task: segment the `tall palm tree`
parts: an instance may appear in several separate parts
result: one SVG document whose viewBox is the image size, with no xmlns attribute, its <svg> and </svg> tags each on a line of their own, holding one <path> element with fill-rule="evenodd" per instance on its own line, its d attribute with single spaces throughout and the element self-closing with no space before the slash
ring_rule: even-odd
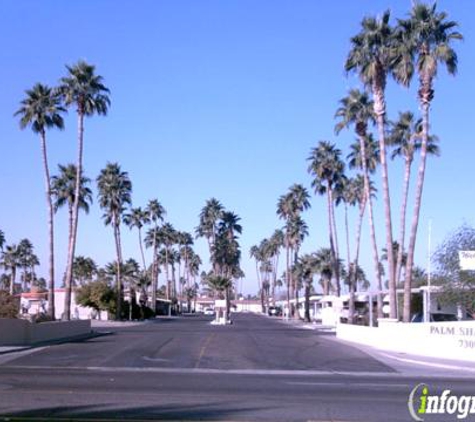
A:
<svg viewBox="0 0 475 422">
<path fill-rule="evenodd" d="M 291 270 L 290 272 L 291 263 L 289 231 L 287 229 L 288 224 L 293 215 L 292 198 L 288 193 L 279 197 L 277 205 L 277 214 L 279 218 L 285 220 L 284 233 L 284 241 L 286 252 L 286 264 L 285 277 L 287 294 L 287 301 L 288 317 L 292 316 L 291 315 L 290 295 L 291 281 Z"/>
<path fill-rule="evenodd" d="M 70 164 L 64 165 L 58 164 L 59 174 L 51 176 L 51 188 L 54 201 L 54 211 L 56 212 L 62 207 L 67 205 L 68 209 L 69 235 L 69 242 L 71 239 L 72 231 L 73 209 L 75 199 L 76 185 L 76 174 L 77 170 L 75 164 Z M 92 180 L 82 174 L 79 190 L 79 209 L 89 213 L 90 207 L 93 201 L 91 189 L 88 186 Z"/>
<path fill-rule="evenodd" d="M 110 102 L 109 95 L 109 90 L 103 83 L 103 78 L 95 73 L 95 66 L 89 64 L 84 61 L 79 61 L 71 66 L 66 66 L 68 75 L 60 79 L 60 84 L 59 91 L 64 98 L 65 106 L 75 106 L 78 119 L 78 147 L 76 167 L 76 188 L 74 199 L 72 225 L 73 227 L 71 241 L 68 246 L 68 252 L 65 283 L 66 287 L 65 296 L 64 318 L 68 320 L 70 319 L 72 272 L 76 243 L 78 222 L 81 179 L 83 172 L 84 118 L 92 116 L 95 114 L 102 115 L 106 115 Z"/>
<path fill-rule="evenodd" d="M 389 182 L 386 152 L 385 123 L 386 110 L 385 91 L 388 74 L 393 73 L 394 56 L 395 52 L 394 45 L 394 30 L 389 24 L 390 12 L 386 10 L 380 18 L 366 17 L 362 20 L 360 33 L 351 38 L 351 48 L 345 64 L 345 71 L 350 72 L 357 72 L 364 84 L 371 92 L 373 100 L 374 117 L 376 121 L 378 132 L 384 206 L 386 235 L 386 245 L 389 249 L 393 243 Z M 389 282 L 390 318 L 397 318 L 397 301 L 394 274 L 395 261 L 390 257 L 389 265 L 390 269 Z"/>
<path fill-rule="evenodd" d="M 391 129 L 388 143 L 394 148 L 391 155 L 391 158 L 401 157 L 404 161 L 404 173 L 403 190 L 400 215 L 400 233 L 398 242 L 400 246 L 397 258 L 396 271 L 395 275 L 396 283 L 399 284 L 403 263 L 405 239 L 406 216 L 407 204 L 412 165 L 415 152 L 421 149 L 422 125 L 422 119 L 416 119 L 412 111 L 400 112 L 397 122 L 391 123 Z M 438 138 L 430 135 L 427 147 L 427 154 L 438 155 L 439 149 L 436 143 Z"/>
<path fill-rule="evenodd" d="M 317 194 L 322 195 L 327 194 L 327 210 L 329 226 L 329 235 L 330 247 L 334 267 L 333 274 L 335 278 L 337 295 L 339 296 L 341 292 L 339 262 L 339 254 L 336 242 L 336 234 L 334 221 L 335 221 L 334 205 L 335 197 L 334 192 L 342 183 L 345 165 L 341 159 L 341 151 L 335 145 L 325 141 L 320 141 L 317 147 L 313 148 L 308 159 L 309 162 L 308 171 L 313 177 L 312 186 Z"/>
<path fill-rule="evenodd" d="M 405 289 L 403 318 L 407 323 L 410 319 L 410 290 L 412 283 L 412 271 L 414 260 L 414 255 L 421 205 L 429 140 L 429 114 L 430 106 L 434 96 L 433 82 L 436 77 L 439 64 L 444 65 L 450 75 L 456 74 L 458 61 L 456 53 L 452 46 L 453 41 L 463 39 L 462 35 L 457 30 L 457 22 L 448 20 L 448 13 L 436 11 L 436 2 L 432 6 L 417 2 L 414 4 L 408 19 L 399 21 L 399 26 L 407 38 L 405 40 L 410 51 L 415 58 L 415 68 L 419 77 L 419 88 L 418 92 L 420 107 L 422 111 L 422 125 L 420 157 L 412 221 L 408 247 L 408 256 L 405 274 Z"/>
<path fill-rule="evenodd" d="M 116 275 L 117 305 L 117 319 L 121 318 L 122 285 L 121 274 L 122 257 L 120 228 L 121 221 L 125 210 L 125 206 L 131 204 L 131 200 L 132 184 L 127 173 L 122 171 L 118 163 L 108 163 L 104 169 L 102 169 L 97 179 L 99 205 L 104 211 L 103 217 L 105 225 L 111 225 L 113 229 L 116 249 L 117 264 Z"/>
<path fill-rule="evenodd" d="M 72 240 L 73 230 L 73 209 L 75 200 L 76 184 L 76 176 L 77 170 L 75 164 L 62 165 L 58 165 L 59 171 L 59 175 L 53 175 L 51 178 L 51 190 L 54 203 L 53 203 L 55 214 L 62 207 L 67 205 L 68 211 L 68 244 L 70 244 Z M 90 179 L 83 175 L 82 175 L 80 183 L 78 204 L 80 209 L 88 213 L 93 200 L 92 197 L 92 191 L 88 186 L 90 183 Z M 66 272 L 64 275 L 64 283 L 66 279 Z"/>
<path fill-rule="evenodd" d="M 277 205 L 277 216 L 285 221 L 284 232 L 284 243 L 286 250 L 286 269 L 285 274 L 287 289 L 287 304 L 290 317 L 293 313 L 290 303 L 290 298 L 294 296 L 294 283 L 292 280 L 292 274 L 291 270 L 292 260 L 291 252 L 292 246 L 290 228 L 291 230 L 291 220 L 295 219 L 300 216 L 301 213 L 310 207 L 309 195 L 306 189 L 301 184 L 294 184 L 289 189 L 287 193 L 279 197 Z"/>
<path fill-rule="evenodd" d="M 353 323 L 353 319 L 355 308 L 355 301 L 356 283 L 351 277 L 353 265 L 351 259 L 348 214 L 348 206 L 354 206 L 359 203 L 360 186 L 357 184 L 356 179 L 351 178 L 347 178 L 343 184 L 342 188 L 341 197 L 345 207 L 345 226 L 346 238 L 347 260 L 348 286 L 349 288 L 349 323 Z"/>
<path fill-rule="evenodd" d="M 176 234 L 177 232 L 171 223 L 166 223 L 158 229 L 158 233 L 159 243 L 164 246 L 165 258 L 165 263 L 164 263 L 166 279 L 166 295 L 168 300 L 172 297 L 173 293 L 172 288 L 172 281 L 169 275 L 169 267 L 171 263 L 172 255 L 172 248 L 175 243 Z"/>
<path fill-rule="evenodd" d="M 190 272 L 189 261 L 191 254 L 192 256 L 193 251 L 191 247 L 193 244 L 193 238 L 191 234 L 187 232 L 179 232 L 179 251 L 180 255 L 183 259 L 184 263 L 184 277 L 186 284 L 186 286 L 189 290 L 192 286 L 190 284 Z"/>
<path fill-rule="evenodd" d="M 5 244 L 6 240 L 4 232 L 1 229 L 0 231 L 0 250 L 3 250 L 3 248 Z"/>
<path fill-rule="evenodd" d="M 142 236 L 142 228 L 145 224 L 149 224 L 150 220 L 149 213 L 145 210 L 140 207 L 135 207 L 137 208 L 132 208 L 129 212 L 124 215 L 124 223 L 131 229 L 135 227 L 138 231 L 139 239 L 139 245 L 142 261 L 143 266 L 143 270 L 147 269 L 143 247 Z"/>
<path fill-rule="evenodd" d="M 149 217 L 154 226 L 153 231 L 152 241 L 150 245 L 152 248 L 153 259 L 152 262 L 152 289 L 151 296 L 152 308 L 155 312 L 156 304 L 157 282 L 158 271 L 157 264 L 157 241 L 158 223 L 163 220 L 166 214 L 166 210 L 160 203 L 157 199 L 153 199 L 148 202 L 146 209 L 149 214 Z"/>
<path fill-rule="evenodd" d="M 264 303 L 262 295 L 263 288 L 263 284 L 261 280 L 261 277 L 260 264 L 263 260 L 262 251 L 260 247 L 260 245 L 252 245 L 249 252 L 251 258 L 254 258 L 255 262 L 256 271 L 256 275 L 258 284 L 258 288 L 261 293 L 261 311 L 263 312 L 265 311 L 264 307 Z"/>
<path fill-rule="evenodd" d="M 359 140 L 350 146 L 350 152 L 347 158 L 350 169 L 359 169 L 363 172 L 365 195 L 368 206 L 368 214 L 371 242 L 373 258 L 374 270 L 377 282 L 377 287 L 379 292 L 377 295 L 377 310 L 378 318 L 383 318 L 383 306 L 382 291 L 383 287 L 382 278 L 376 234 L 373 209 L 373 194 L 375 190 L 372 182 L 370 178 L 370 174 L 374 173 L 379 163 L 380 156 L 378 145 L 370 133 L 363 137 L 359 137 Z M 359 248 L 357 258 L 354 263 L 353 268 L 358 268 Z M 364 146 L 361 146 L 362 142 Z"/>
<path fill-rule="evenodd" d="M 280 251 L 284 246 L 284 232 L 280 229 L 276 229 L 271 237 L 270 236 L 269 243 L 270 255 L 273 261 L 272 268 L 272 279 L 271 294 L 272 304 L 275 305 L 275 290 L 277 282 L 278 269 L 279 263 Z"/>
<path fill-rule="evenodd" d="M 368 131 L 368 123 L 375 123 L 374 112 L 374 103 L 370 99 L 367 93 L 356 89 L 351 89 L 346 97 L 343 98 L 339 101 L 340 105 L 336 112 L 335 117 L 339 119 L 335 127 L 335 131 L 338 135 L 342 129 L 354 125 L 354 129 L 358 138 L 358 142 L 350 146 L 351 151 L 349 156 L 350 162 L 349 164 L 350 168 L 358 168 L 361 170 L 364 183 L 365 198 L 359 202 L 360 206 L 360 219 L 359 230 L 361 229 L 362 216 L 365 210 L 360 205 L 368 203 L 370 231 L 371 235 L 375 273 L 378 287 L 381 291 L 382 285 L 381 275 L 379 272 L 379 267 L 378 246 L 377 246 L 370 187 L 371 183 L 369 175 L 374 172 L 378 162 L 379 161 L 375 155 L 378 151 Z M 357 268 L 359 256 L 359 240 L 358 239 L 355 260 L 349 268 Z M 379 294 L 378 305 L 379 313 L 382 317 L 382 299 Z M 356 286 L 356 281 L 350 282 L 350 288 Z M 353 315 L 350 308 L 350 321 Z M 356 275 L 350 271 L 348 276 Z M 360 230 L 356 238 L 360 238 Z"/>
<path fill-rule="evenodd" d="M 300 215 L 296 215 L 290 219 L 286 228 L 289 234 L 289 241 L 290 247 L 293 252 L 293 264 L 295 265 L 298 261 L 299 251 L 304 239 L 309 235 L 308 227 L 305 221 L 301 217 Z M 299 292 L 300 286 L 296 279 L 292 279 L 293 285 L 292 287 L 293 289 L 296 306 L 298 306 L 299 300 Z M 298 311 L 294 313 L 294 318 L 299 319 L 298 309 L 295 309 Z"/>
<path fill-rule="evenodd" d="M 48 211 L 49 254 L 48 306 L 48 314 L 51 319 L 55 319 L 54 298 L 55 275 L 54 266 L 54 215 L 51 194 L 51 184 L 47 153 L 46 130 L 52 128 L 64 129 L 64 123 L 61 113 L 66 111 L 61 105 L 61 101 L 59 96 L 51 87 L 38 83 L 31 89 L 26 91 L 26 98 L 21 101 L 21 108 L 14 114 L 20 117 L 20 127 L 24 129 L 29 126 L 35 134 L 39 134 L 41 142 L 41 149 L 45 180 L 45 188 Z"/>
<path fill-rule="evenodd" d="M 196 229 L 196 235 L 199 237 L 206 237 L 210 251 L 216 239 L 217 225 L 218 221 L 221 217 L 224 210 L 223 206 L 216 198 L 210 198 L 206 203 L 200 213 L 200 221 L 199 225 Z"/>
</svg>

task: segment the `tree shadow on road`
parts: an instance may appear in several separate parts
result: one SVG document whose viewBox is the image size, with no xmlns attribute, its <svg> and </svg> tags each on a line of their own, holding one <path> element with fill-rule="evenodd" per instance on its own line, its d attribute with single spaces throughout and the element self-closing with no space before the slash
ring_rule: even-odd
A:
<svg viewBox="0 0 475 422">
<path fill-rule="evenodd" d="M 35 422 L 52 422 L 56 420 L 76 422 L 84 421 L 91 422 L 97 419 L 103 422 L 109 421 L 113 422 L 120 421 L 190 420 L 211 421 L 229 420 L 239 418 L 239 414 L 246 413 L 248 416 L 251 412 L 266 410 L 266 408 L 245 406 L 236 407 L 236 403 L 229 403 L 218 402 L 212 403 L 189 405 L 176 405 L 138 406 L 125 408 L 118 406 L 101 404 L 95 405 L 46 407 L 4 414 L 0 413 L 0 421 L 17 422 L 31 421 L 33 418 Z"/>
</svg>

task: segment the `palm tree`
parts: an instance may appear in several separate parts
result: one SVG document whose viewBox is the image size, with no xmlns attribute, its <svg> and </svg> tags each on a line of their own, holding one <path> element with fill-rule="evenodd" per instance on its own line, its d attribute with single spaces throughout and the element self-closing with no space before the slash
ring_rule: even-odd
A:
<svg viewBox="0 0 475 422">
<path fill-rule="evenodd" d="M 370 229 L 372 244 L 374 266 L 378 287 L 381 291 L 382 285 L 381 276 L 379 273 L 379 262 L 371 196 L 371 183 L 369 175 L 374 172 L 378 163 L 377 155 L 380 155 L 370 134 L 368 134 L 368 124 L 374 122 L 374 104 L 369 98 L 368 94 L 357 89 L 351 89 L 346 97 L 340 99 L 340 106 L 337 110 L 335 115 L 339 120 L 335 127 L 335 132 L 338 134 L 344 128 L 354 125 L 355 131 L 358 138 L 358 142 L 350 146 L 349 164 L 350 168 L 360 168 L 362 173 L 365 196 L 362 201 L 358 201 L 360 205 L 360 217 L 357 235 L 357 248 L 354 263 L 348 268 L 357 268 L 359 257 L 359 242 L 362 218 L 366 203 L 368 203 Z M 378 302 L 378 307 L 380 315 L 382 316 L 382 297 Z M 356 286 L 356 280 L 350 286 L 350 292 L 352 287 Z M 350 308 L 350 321 L 353 315 Z M 351 270 L 349 274 L 351 276 Z"/>
<path fill-rule="evenodd" d="M 88 257 L 81 256 L 77 256 L 74 261 L 73 268 L 73 273 L 74 281 L 76 281 L 75 285 L 84 286 L 86 282 L 91 281 L 93 276 L 97 273 L 98 269 L 96 264 L 92 258 Z"/>
<path fill-rule="evenodd" d="M 21 101 L 21 108 L 14 114 L 20 116 L 20 128 L 24 129 L 29 126 L 35 134 L 39 134 L 41 142 L 41 148 L 43 165 L 45 178 L 46 196 L 48 211 L 49 254 L 48 308 L 48 314 L 51 319 L 55 318 L 54 299 L 54 288 L 55 284 L 54 275 L 54 215 L 51 194 L 51 184 L 47 153 L 46 130 L 52 128 L 64 129 L 64 123 L 61 113 L 66 111 L 61 105 L 60 97 L 54 90 L 43 84 L 38 83 L 30 90 L 26 90 L 26 98 Z"/>
<path fill-rule="evenodd" d="M 294 266 L 298 261 L 298 257 L 299 251 L 304 239 L 309 234 L 307 225 L 305 221 L 298 215 L 290 219 L 286 228 L 289 234 L 289 243 L 290 247 L 294 255 L 293 262 Z M 299 289 L 300 287 L 296 279 L 293 279 L 293 289 L 296 306 L 298 306 L 299 298 Z M 297 310 L 294 315 L 295 318 L 299 319 L 299 315 Z"/>
<path fill-rule="evenodd" d="M 169 267 L 171 259 L 172 248 L 175 243 L 176 231 L 174 227 L 170 223 L 166 223 L 158 229 L 158 235 L 159 243 L 164 246 L 165 257 L 165 261 L 164 265 L 165 267 L 166 281 L 166 297 L 169 301 L 173 294 L 171 282 L 169 275 Z"/>
<path fill-rule="evenodd" d="M 21 277 L 22 285 L 22 291 L 27 291 L 27 284 L 33 280 L 34 276 L 34 267 L 40 264 L 39 260 L 34 251 L 34 247 L 32 243 L 29 239 L 22 239 L 19 243 L 17 248 L 18 254 L 18 266 L 23 269 Z"/>
<path fill-rule="evenodd" d="M 95 75 L 95 66 L 89 64 L 84 61 L 80 61 L 72 66 L 66 66 L 68 73 L 66 77 L 61 78 L 59 91 L 64 98 L 66 106 L 75 106 L 78 118 L 78 147 L 76 167 L 76 180 L 72 221 L 72 232 L 71 241 L 68 246 L 68 252 L 65 283 L 66 287 L 65 296 L 65 305 L 64 318 L 70 320 L 71 289 L 73 276 L 72 272 L 76 243 L 78 222 L 81 179 L 83 172 L 84 118 L 95 114 L 102 115 L 106 115 L 110 102 L 109 95 L 109 90 L 103 83 L 103 78 L 99 75 Z"/>
<path fill-rule="evenodd" d="M 111 225 L 113 229 L 116 249 L 117 265 L 116 281 L 117 297 L 117 312 L 116 317 L 120 320 L 121 314 L 122 286 L 121 274 L 122 256 L 120 230 L 120 225 L 123 214 L 125 210 L 125 206 L 131 203 L 132 184 L 127 173 L 122 171 L 118 163 L 108 163 L 104 169 L 102 170 L 97 178 L 99 205 L 104 211 L 103 217 L 105 225 Z"/>
<path fill-rule="evenodd" d="M 351 275 L 352 273 L 352 265 L 350 247 L 350 241 L 348 217 L 348 205 L 353 206 L 359 203 L 360 197 L 359 198 L 360 192 L 358 189 L 362 186 L 357 185 L 356 179 L 347 178 L 343 184 L 342 188 L 341 197 L 345 207 L 345 226 L 346 238 L 347 260 L 347 269 L 349 280 L 348 284 L 350 297 L 349 300 L 349 323 L 353 323 L 353 319 L 355 308 L 355 300 L 356 282 L 353 282 Z"/>
<path fill-rule="evenodd" d="M 224 210 L 223 206 L 216 198 L 210 198 L 206 203 L 200 213 L 200 221 L 199 225 L 196 229 L 196 233 L 197 237 L 206 237 L 210 251 L 216 239 L 217 223 L 221 217 Z"/>
<path fill-rule="evenodd" d="M 368 213 L 370 233 L 373 257 L 374 271 L 376 277 L 378 290 L 377 299 L 377 308 L 378 318 L 383 318 L 383 310 L 382 289 L 383 291 L 382 275 L 380 271 L 380 262 L 374 221 L 373 204 L 373 193 L 375 190 L 369 175 L 374 173 L 379 163 L 380 155 L 378 145 L 370 133 L 360 137 L 359 140 L 350 146 L 350 152 L 347 158 L 350 169 L 358 168 L 363 172 L 365 195 L 368 206 Z M 359 248 L 353 267 L 358 268 Z"/>
<path fill-rule="evenodd" d="M 322 285 L 323 294 L 324 296 L 329 295 L 334 288 L 331 283 L 333 276 L 334 266 L 332 252 L 330 248 L 320 248 L 315 254 L 315 272 L 320 275 L 320 281 Z"/>
<path fill-rule="evenodd" d="M 334 222 L 335 221 L 334 204 L 335 199 L 334 192 L 342 183 L 345 165 L 341 159 L 341 152 L 335 145 L 325 141 L 320 141 L 316 148 L 313 148 L 308 159 L 309 162 L 308 171 L 313 177 L 312 186 L 317 194 L 322 195 L 327 194 L 327 208 L 329 227 L 329 235 L 330 247 L 334 267 L 333 272 L 336 282 L 336 288 L 338 297 L 341 292 L 339 262 L 339 254 L 337 246 L 337 235 Z"/>
<path fill-rule="evenodd" d="M 59 171 L 59 175 L 53 175 L 51 178 L 51 191 L 54 202 L 53 204 L 55 213 L 62 207 L 67 205 L 68 211 L 68 221 L 69 225 L 68 238 L 68 244 L 70 244 L 72 240 L 73 230 L 73 210 L 75 198 L 74 196 L 76 191 L 76 176 L 77 170 L 75 164 L 62 165 L 58 165 Z M 92 191 L 88 186 L 90 183 L 90 179 L 82 175 L 80 184 L 78 205 L 80 209 L 88 213 L 93 200 L 92 197 Z M 64 275 L 64 283 L 66 279 L 66 272 Z"/>
<path fill-rule="evenodd" d="M 10 282 L 9 291 L 10 295 L 13 295 L 15 291 L 14 287 L 15 287 L 16 278 L 17 270 L 21 266 L 20 255 L 20 251 L 18 245 L 13 244 L 11 245 L 7 245 L 2 252 L 2 258 L 1 262 L 3 267 L 7 270 L 10 270 Z"/>
<path fill-rule="evenodd" d="M 422 125 L 422 119 L 415 119 L 413 112 L 407 111 L 408 112 L 399 113 L 399 117 L 397 121 L 391 124 L 391 130 L 388 142 L 394 148 L 390 158 L 401 157 L 404 159 L 404 173 L 403 190 L 400 215 L 400 232 L 398 244 L 401 245 L 398 252 L 395 277 L 396 283 L 399 284 L 403 263 L 403 259 L 405 239 L 406 213 L 411 174 L 411 170 L 415 152 L 421 149 Z M 436 144 L 437 138 L 431 135 L 427 149 L 427 154 L 439 155 L 439 149 Z"/>
<path fill-rule="evenodd" d="M 291 220 L 295 219 L 300 216 L 301 213 L 310 207 L 309 195 L 306 189 L 301 184 L 295 184 L 290 187 L 288 192 L 280 197 L 277 204 L 277 216 L 285 221 L 284 242 L 286 250 L 286 268 L 285 275 L 287 287 L 287 303 L 289 312 L 289 316 L 292 315 L 292 310 L 290 306 L 290 297 L 294 295 L 294 283 L 292 279 L 291 264 L 292 266 L 291 247 L 291 235 L 290 231 L 291 227 Z"/>
<path fill-rule="evenodd" d="M 272 304 L 275 305 L 275 289 L 277 282 L 277 278 L 279 262 L 280 252 L 281 249 L 284 245 L 284 234 L 282 230 L 276 229 L 271 237 L 270 236 L 269 242 L 270 256 L 273 261 L 272 270 L 272 281 L 271 292 Z"/>
<path fill-rule="evenodd" d="M 313 278 L 318 269 L 317 260 L 314 254 L 306 254 L 299 258 L 297 263 L 300 276 L 304 284 L 305 288 L 305 294 L 304 317 L 305 321 L 309 322 L 311 321 L 310 314 L 310 295 L 312 287 Z"/>
<path fill-rule="evenodd" d="M 190 274 L 189 259 L 193 252 L 191 247 L 193 244 L 193 238 L 191 234 L 187 232 L 179 232 L 178 241 L 179 239 L 179 249 L 180 257 L 183 258 L 184 264 L 184 278 L 186 283 L 186 287 L 189 289 L 191 288 L 190 281 Z"/>
<path fill-rule="evenodd" d="M 451 45 L 453 41 L 463 39 L 462 35 L 456 31 L 458 24 L 454 21 L 447 20 L 448 15 L 444 12 L 437 12 L 435 3 L 431 6 L 415 2 L 408 19 L 399 21 L 399 27 L 402 33 L 406 35 L 406 46 L 415 58 L 415 67 L 419 77 L 419 88 L 418 92 L 420 107 L 422 111 L 422 125 L 420 157 L 411 229 L 408 247 L 408 256 L 405 274 L 405 286 L 403 320 L 408 323 L 410 319 L 410 291 L 412 283 L 412 271 L 414 260 L 414 255 L 422 196 L 429 141 L 429 115 L 430 105 L 434 96 L 433 83 L 437 73 L 439 63 L 445 66 L 449 74 L 454 75 L 457 71 L 457 54 Z"/>
<path fill-rule="evenodd" d="M 365 17 L 361 24 L 361 31 L 355 36 L 351 38 L 351 48 L 345 64 L 345 71 L 357 72 L 365 86 L 370 90 L 373 100 L 374 117 L 377 125 L 379 141 L 379 146 L 383 191 L 386 233 L 386 246 L 390 248 L 393 241 L 388 171 L 386 154 L 385 121 L 386 110 L 385 91 L 387 75 L 393 71 L 394 57 L 394 31 L 389 22 L 391 12 L 387 11 L 379 18 Z M 390 318 L 397 318 L 397 302 L 394 274 L 395 261 L 390 255 L 389 268 L 390 266 L 389 285 L 390 309 Z"/>
<path fill-rule="evenodd" d="M 0 250 L 3 250 L 4 244 L 5 246 L 6 239 L 3 231 L 1 229 L 0 231 Z"/>
<path fill-rule="evenodd" d="M 152 308 L 155 312 L 156 304 L 157 280 L 158 276 L 157 259 L 157 243 L 158 223 L 159 221 L 163 221 L 163 219 L 166 214 L 165 208 L 161 205 L 157 199 L 154 199 L 149 201 L 146 209 L 149 214 L 150 219 L 154 225 L 153 229 L 152 241 L 150 245 L 148 245 L 152 247 L 153 258 L 152 263 L 152 291 L 151 296 Z"/>
<path fill-rule="evenodd" d="M 146 224 L 150 224 L 150 219 L 149 214 L 146 210 L 142 210 L 142 208 L 139 207 L 135 208 L 131 208 L 130 212 L 124 215 L 124 223 L 131 229 L 135 227 L 138 229 L 139 241 L 139 245 L 142 259 L 143 269 L 146 269 L 145 257 L 143 248 L 142 235 L 141 228 Z"/>
<path fill-rule="evenodd" d="M 255 261 L 256 273 L 258 283 L 258 287 L 259 291 L 263 292 L 263 284 L 261 280 L 261 277 L 260 264 L 263 260 L 262 251 L 260 247 L 260 245 L 252 245 L 249 252 L 251 258 L 254 258 Z M 264 306 L 264 302 L 263 298 L 262 293 L 261 294 L 261 310 L 264 314 L 265 311 Z"/>
<path fill-rule="evenodd" d="M 242 233 L 242 227 L 239 223 L 240 219 L 235 213 L 227 211 L 223 211 L 219 219 L 215 224 L 216 230 L 211 250 L 211 261 L 213 268 L 210 276 L 230 280 L 225 290 L 226 308 L 226 318 L 229 318 L 230 306 L 230 296 L 233 285 L 232 280 L 238 278 L 241 273 L 240 266 L 241 253 L 237 235 Z"/>
</svg>

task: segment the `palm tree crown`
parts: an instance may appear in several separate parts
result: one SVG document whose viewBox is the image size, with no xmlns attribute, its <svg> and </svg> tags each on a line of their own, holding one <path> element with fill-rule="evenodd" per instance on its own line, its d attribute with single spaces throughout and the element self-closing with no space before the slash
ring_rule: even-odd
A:
<svg viewBox="0 0 475 422">
<path fill-rule="evenodd" d="M 121 223 L 119 219 L 125 209 L 125 205 L 131 203 L 131 197 L 132 185 L 127 172 L 122 171 L 118 163 L 108 163 L 106 167 L 102 170 L 97 178 L 99 201 L 100 207 L 105 210 L 103 217 L 106 225 L 113 224 L 111 225 L 117 226 Z"/>
<path fill-rule="evenodd" d="M 23 129 L 31 125 L 32 132 L 43 134 L 47 128 L 55 128 L 64 129 L 64 121 L 60 113 L 66 112 L 65 108 L 61 106 L 61 100 L 59 94 L 51 88 L 38 82 L 32 89 L 26 91 L 26 98 L 21 101 L 21 108 L 14 114 L 20 116 L 20 127 Z"/>
<path fill-rule="evenodd" d="M 51 177 L 51 188 L 54 199 L 55 199 L 54 204 L 55 211 L 67 204 L 69 208 L 72 208 L 74 203 L 76 182 L 76 175 L 77 169 L 75 164 L 61 165 L 60 163 L 58 166 L 60 174 Z M 93 201 L 91 189 L 87 186 L 90 182 L 89 178 L 82 175 L 80 185 L 79 204 L 79 208 L 88 213 L 92 202 Z"/>
<path fill-rule="evenodd" d="M 68 106 L 74 104 L 77 108 L 77 112 L 81 115 L 91 116 L 96 113 L 100 115 L 106 115 L 110 101 L 109 95 L 110 91 L 103 83 L 103 78 L 99 75 L 95 75 L 95 66 L 91 65 L 84 61 L 80 60 L 74 66 L 66 66 L 68 72 L 68 76 L 61 78 L 61 85 L 58 91 L 64 96 L 65 104 Z"/>
</svg>

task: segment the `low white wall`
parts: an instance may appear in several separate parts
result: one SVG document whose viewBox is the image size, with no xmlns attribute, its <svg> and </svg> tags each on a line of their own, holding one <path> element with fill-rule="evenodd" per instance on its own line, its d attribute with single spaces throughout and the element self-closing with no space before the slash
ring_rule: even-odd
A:
<svg viewBox="0 0 475 422">
<path fill-rule="evenodd" d="M 475 361 L 475 321 L 424 323 L 405 323 L 380 321 L 380 327 L 370 327 L 342 324 L 337 324 L 337 338 L 366 345 L 385 350 L 432 357 L 470 361 Z"/>
<path fill-rule="evenodd" d="M 0 319 L 0 346 L 15 345 L 28 345 L 48 341 L 57 340 L 89 334 L 91 331 L 91 320 L 61 321 L 38 323 L 30 323 L 29 321 L 18 319 Z"/>
</svg>

